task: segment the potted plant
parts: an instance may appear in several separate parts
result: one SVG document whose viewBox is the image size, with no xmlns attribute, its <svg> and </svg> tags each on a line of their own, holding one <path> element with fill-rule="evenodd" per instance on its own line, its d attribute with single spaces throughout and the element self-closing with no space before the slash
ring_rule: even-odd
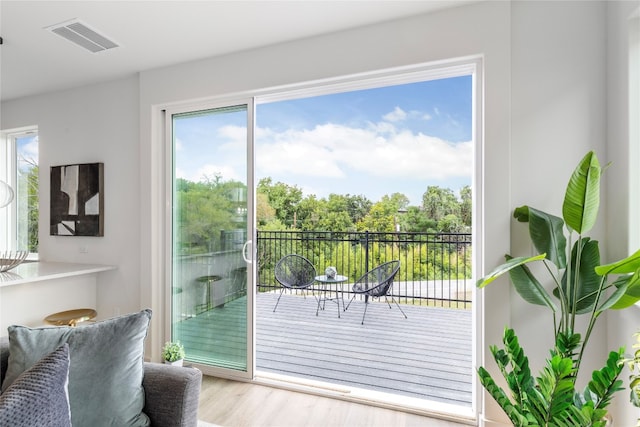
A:
<svg viewBox="0 0 640 427">
<path fill-rule="evenodd" d="M 595 153 L 591 151 L 585 155 L 572 174 L 565 193 L 561 218 L 527 206 L 515 208 L 514 216 L 517 220 L 528 224 L 529 235 L 538 255 L 530 257 L 517 257 L 505 256 L 506 262 L 478 281 L 477 286 L 481 288 L 508 272 L 511 283 L 520 296 L 530 303 L 547 307 L 553 319 L 553 334 L 555 346 L 550 350 L 546 365 L 536 378 L 531 374 L 527 358 L 514 331 L 506 327 L 503 337 L 504 347 L 491 346 L 490 350 L 511 391 L 510 395 L 500 388 L 485 368 L 478 368 L 479 380 L 516 426 L 536 425 L 603 426 L 607 415 L 606 409 L 614 393 L 622 389 L 621 375 L 624 347 L 610 353 L 604 367 L 595 371 L 583 392 L 576 392 L 576 383 L 582 359 L 592 331 L 601 314 L 609 309 L 623 309 L 640 300 L 640 251 L 615 263 L 600 265 L 599 243 L 585 235 L 596 222 L 599 203 L 601 168 Z M 529 267 L 530 263 L 542 263 L 547 282 L 538 279 Z M 580 330 L 576 318 L 580 315 L 589 316 L 584 330 Z M 550 282 L 553 289 L 550 293 L 543 284 Z"/>
<path fill-rule="evenodd" d="M 162 357 L 165 363 L 179 366 L 183 366 L 183 361 L 185 357 L 185 351 L 183 345 L 178 341 L 176 342 L 166 342 L 162 350 Z"/>
<path fill-rule="evenodd" d="M 624 360 L 628 363 L 628 365 L 630 372 L 629 378 L 630 384 L 630 402 L 635 406 L 640 408 L 640 331 L 634 334 L 637 342 L 632 346 L 635 350 L 632 356 Z M 636 427 L 640 427 L 640 418 L 637 419 Z"/>
</svg>

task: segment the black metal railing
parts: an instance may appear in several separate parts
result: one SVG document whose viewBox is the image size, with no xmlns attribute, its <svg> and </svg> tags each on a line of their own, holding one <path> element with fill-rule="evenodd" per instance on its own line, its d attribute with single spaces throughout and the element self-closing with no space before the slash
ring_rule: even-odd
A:
<svg viewBox="0 0 640 427">
<path fill-rule="evenodd" d="M 378 265 L 391 260 L 400 260 L 401 268 L 394 281 L 392 295 L 402 303 L 420 305 L 433 305 L 460 308 L 470 308 L 472 291 L 471 233 L 420 233 L 326 232 L 281 231 L 257 231 L 257 248 L 258 266 L 257 289 L 262 292 L 280 289 L 274 278 L 274 267 L 277 261 L 285 255 L 295 253 L 308 258 L 315 266 L 319 274 L 323 274 L 326 267 L 335 266 L 339 274 L 347 276 L 351 284 L 366 272 Z M 343 288 L 344 292 L 351 291 L 348 285 Z"/>
</svg>

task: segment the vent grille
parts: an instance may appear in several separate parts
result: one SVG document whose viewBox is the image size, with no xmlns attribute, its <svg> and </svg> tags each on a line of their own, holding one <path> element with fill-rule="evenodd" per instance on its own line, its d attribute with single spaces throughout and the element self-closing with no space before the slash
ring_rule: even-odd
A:
<svg viewBox="0 0 640 427">
<path fill-rule="evenodd" d="M 94 53 L 114 48 L 119 46 L 118 44 L 97 32 L 85 24 L 76 19 L 69 21 L 44 28 Z"/>
</svg>

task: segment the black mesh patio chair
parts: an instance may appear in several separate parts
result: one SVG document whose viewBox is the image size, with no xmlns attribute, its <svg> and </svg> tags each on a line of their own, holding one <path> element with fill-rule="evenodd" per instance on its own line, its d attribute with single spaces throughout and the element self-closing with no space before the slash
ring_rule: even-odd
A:
<svg viewBox="0 0 640 427">
<path fill-rule="evenodd" d="M 353 285 L 352 290 L 354 294 L 345 309 L 346 311 L 357 295 L 364 295 L 365 299 L 365 306 L 361 324 L 363 325 L 369 301 L 369 297 L 374 298 L 379 298 L 384 297 L 390 309 L 391 307 L 387 296 L 392 287 L 394 278 L 400 267 L 400 261 L 395 260 L 380 265 L 369 271 L 359 278 Z M 395 299 L 391 295 L 391 300 L 395 303 L 405 318 L 408 318 Z"/>
<path fill-rule="evenodd" d="M 315 283 L 316 269 L 309 260 L 302 256 L 294 254 L 290 254 L 285 256 L 278 261 L 275 267 L 275 277 L 277 281 L 282 287 L 280 295 L 276 304 L 273 310 L 275 312 L 283 293 L 286 289 L 297 290 L 305 290 Z"/>
</svg>

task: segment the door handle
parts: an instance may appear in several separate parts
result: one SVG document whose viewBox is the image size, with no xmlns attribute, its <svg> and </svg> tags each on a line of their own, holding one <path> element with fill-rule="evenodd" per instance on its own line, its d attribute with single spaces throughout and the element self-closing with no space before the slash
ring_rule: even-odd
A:
<svg viewBox="0 0 640 427">
<path fill-rule="evenodd" d="M 247 257 L 247 248 L 251 245 L 252 248 L 252 240 L 249 240 L 245 242 L 242 249 L 242 255 L 245 262 L 249 264 L 252 264 L 252 259 L 251 257 Z"/>
</svg>

